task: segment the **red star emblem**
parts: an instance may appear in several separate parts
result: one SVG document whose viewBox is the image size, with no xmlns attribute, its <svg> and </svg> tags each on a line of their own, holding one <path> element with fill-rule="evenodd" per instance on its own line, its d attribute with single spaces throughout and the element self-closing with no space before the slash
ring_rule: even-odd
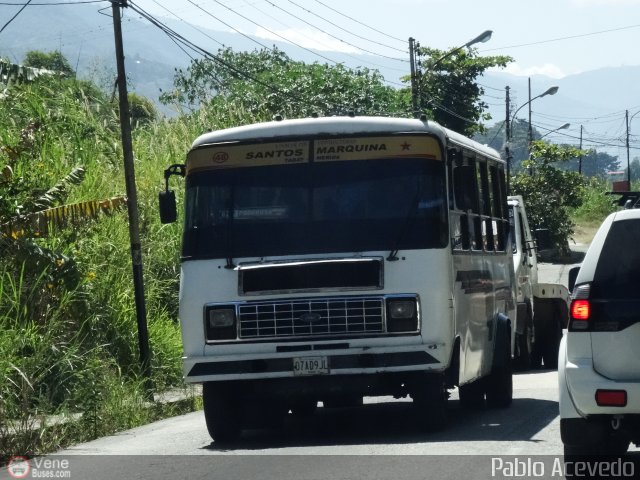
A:
<svg viewBox="0 0 640 480">
<path fill-rule="evenodd" d="M 403 151 L 405 150 L 409 150 L 411 145 L 412 144 L 409 144 L 405 141 L 401 146 Z"/>
</svg>

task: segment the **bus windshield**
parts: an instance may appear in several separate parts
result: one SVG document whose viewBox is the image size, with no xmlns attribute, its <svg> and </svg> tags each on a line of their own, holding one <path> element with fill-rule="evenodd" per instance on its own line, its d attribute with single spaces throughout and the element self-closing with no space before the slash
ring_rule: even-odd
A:
<svg viewBox="0 0 640 480">
<path fill-rule="evenodd" d="M 414 158 L 368 160 L 236 168 L 195 172 L 187 177 L 185 228 L 183 242 L 183 259 L 210 258 L 254 257 L 341 252 L 441 248 L 448 244 L 448 230 L 444 162 Z"/>
</svg>

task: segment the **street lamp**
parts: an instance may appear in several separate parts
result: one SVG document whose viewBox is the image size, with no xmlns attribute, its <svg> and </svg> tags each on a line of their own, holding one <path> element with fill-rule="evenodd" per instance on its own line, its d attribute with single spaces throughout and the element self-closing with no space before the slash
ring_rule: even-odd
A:
<svg viewBox="0 0 640 480">
<path fill-rule="evenodd" d="M 560 130 L 569 128 L 571 124 L 569 123 L 565 123 L 565 124 L 555 129 L 549 131 L 545 134 L 540 137 L 540 140 L 549 135 Z"/>
<path fill-rule="evenodd" d="M 445 59 L 452 55 L 456 52 L 464 48 L 467 48 L 475 44 L 480 43 L 484 43 L 491 39 L 492 34 L 492 30 L 487 30 L 482 33 L 461 46 L 453 49 L 448 52 L 444 55 L 437 59 L 431 67 L 432 70 L 437 66 Z"/>
<path fill-rule="evenodd" d="M 512 156 L 511 151 L 512 126 L 518 112 L 523 108 L 528 105 L 530 106 L 531 102 L 539 98 L 541 98 L 547 95 L 555 95 L 560 88 L 557 86 L 552 86 L 540 94 L 532 98 L 531 98 L 529 92 L 529 100 L 516 109 L 513 115 L 509 118 L 509 110 L 507 107 L 506 132 L 506 148 L 505 148 L 507 156 L 507 190 L 510 191 L 510 176 Z M 529 131 L 528 142 L 531 143 L 531 113 L 529 113 Z M 508 96 L 507 101 L 508 103 Z"/>
<path fill-rule="evenodd" d="M 552 86 L 542 93 L 530 99 L 519 107 L 515 112 L 511 118 L 510 123 L 512 124 L 515 119 L 518 112 L 524 107 L 531 104 L 532 101 L 543 97 L 547 95 L 555 95 L 560 88 L 557 86 Z M 529 113 L 529 131 L 531 132 L 531 119 Z M 531 134 L 529 136 L 529 141 L 531 141 Z"/>
<path fill-rule="evenodd" d="M 415 116 L 417 117 L 418 113 L 418 103 L 420 95 L 416 70 L 415 49 L 415 41 L 413 38 L 409 38 L 409 51 L 410 55 L 411 77 L 412 104 Z M 464 44 L 451 50 L 436 60 L 431 67 L 432 71 L 444 60 L 460 50 L 469 47 L 478 43 L 485 43 L 492 37 L 492 30 L 487 30 L 470 40 Z"/>
</svg>

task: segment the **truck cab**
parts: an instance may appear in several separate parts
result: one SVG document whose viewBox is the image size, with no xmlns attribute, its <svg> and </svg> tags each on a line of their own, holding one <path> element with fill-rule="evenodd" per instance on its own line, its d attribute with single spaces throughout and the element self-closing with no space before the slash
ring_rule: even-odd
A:
<svg viewBox="0 0 640 480">
<path fill-rule="evenodd" d="M 537 239 L 530 226 L 523 197 L 518 195 L 508 197 L 509 214 L 517 307 L 517 317 L 514 346 L 514 360 L 518 369 L 540 368 L 543 364 L 547 368 L 557 368 L 557 355 L 563 327 L 565 329 L 568 310 L 569 292 L 565 286 L 558 284 L 540 283 L 538 276 L 538 248 L 547 248 L 546 242 Z"/>
</svg>

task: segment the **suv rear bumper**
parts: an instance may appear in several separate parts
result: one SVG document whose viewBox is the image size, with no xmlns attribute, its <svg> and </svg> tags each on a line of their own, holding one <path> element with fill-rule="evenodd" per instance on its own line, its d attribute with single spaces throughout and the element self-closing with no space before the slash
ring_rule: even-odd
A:
<svg viewBox="0 0 640 480">
<path fill-rule="evenodd" d="M 615 381 L 602 376 L 594 370 L 591 358 L 576 359 L 569 361 L 566 356 L 565 337 L 562 342 L 560 353 L 559 383 L 560 391 L 560 418 L 576 418 L 594 415 L 621 415 L 640 414 L 640 381 Z M 597 405 L 595 396 L 597 390 L 624 390 L 627 394 L 627 405 L 622 407 L 602 406 Z"/>
</svg>

